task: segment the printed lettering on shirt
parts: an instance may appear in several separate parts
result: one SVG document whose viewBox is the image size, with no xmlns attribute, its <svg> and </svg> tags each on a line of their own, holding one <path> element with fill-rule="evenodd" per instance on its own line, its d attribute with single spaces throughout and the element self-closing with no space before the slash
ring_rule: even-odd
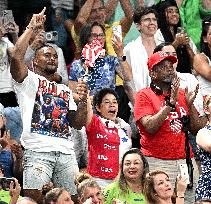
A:
<svg viewBox="0 0 211 204">
<path fill-rule="evenodd" d="M 113 134 L 118 134 L 118 132 L 114 129 L 109 129 L 105 128 L 105 132 L 107 132 Z"/>
<path fill-rule="evenodd" d="M 170 127 L 173 133 L 173 134 L 180 133 L 182 130 L 183 125 L 180 119 L 184 116 L 188 115 L 187 114 L 186 110 L 182 107 L 178 105 L 180 104 L 177 101 L 177 104 L 176 104 L 178 108 L 177 109 L 178 112 L 174 111 L 176 112 L 170 112 L 169 114 L 165 120 L 169 120 L 170 122 Z"/>
<path fill-rule="evenodd" d="M 69 124 L 67 119 L 67 115 L 69 107 L 69 101 L 68 99 L 70 92 L 64 90 L 58 93 L 57 86 L 56 84 L 52 82 L 48 82 L 45 80 L 40 80 L 39 78 L 39 86 L 36 95 L 34 107 L 32 115 L 31 128 L 31 132 L 47 136 L 65 138 L 66 140 L 69 136 L 70 138 Z"/>
<path fill-rule="evenodd" d="M 104 144 L 104 148 L 106 149 L 113 150 L 117 150 L 116 147 L 117 146 L 110 145 L 108 144 Z"/>
<path fill-rule="evenodd" d="M 108 157 L 104 155 L 98 155 L 98 159 L 101 160 L 107 161 L 108 159 Z"/>
<path fill-rule="evenodd" d="M 98 134 L 96 136 L 98 140 L 98 138 L 101 139 L 107 139 L 108 141 L 108 136 L 106 135 Z"/>
<path fill-rule="evenodd" d="M 104 172 L 108 172 L 109 173 L 113 172 L 112 168 L 102 167 L 101 166 L 101 171 Z"/>
</svg>

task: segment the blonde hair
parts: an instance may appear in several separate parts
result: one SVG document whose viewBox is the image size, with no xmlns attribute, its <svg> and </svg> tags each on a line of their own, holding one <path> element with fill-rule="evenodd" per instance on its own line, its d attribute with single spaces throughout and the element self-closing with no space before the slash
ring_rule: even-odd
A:
<svg viewBox="0 0 211 204">
<path fill-rule="evenodd" d="M 76 177 L 75 182 L 75 184 L 77 188 L 77 191 L 79 198 L 82 198 L 84 193 L 86 189 L 90 187 L 93 188 L 98 188 L 100 191 L 101 189 L 97 182 L 87 173 L 78 173 L 80 174 Z"/>
</svg>

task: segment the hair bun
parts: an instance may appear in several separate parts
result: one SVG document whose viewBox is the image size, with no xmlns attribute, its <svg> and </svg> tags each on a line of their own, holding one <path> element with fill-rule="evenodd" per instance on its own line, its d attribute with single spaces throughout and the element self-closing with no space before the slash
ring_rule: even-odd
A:
<svg viewBox="0 0 211 204">
<path fill-rule="evenodd" d="M 80 172 L 77 176 L 75 180 L 75 185 L 79 186 L 77 185 L 79 185 L 86 180 L 90 179 L 93 177 L 87 173 L 84 173 Z"/>
</svg>

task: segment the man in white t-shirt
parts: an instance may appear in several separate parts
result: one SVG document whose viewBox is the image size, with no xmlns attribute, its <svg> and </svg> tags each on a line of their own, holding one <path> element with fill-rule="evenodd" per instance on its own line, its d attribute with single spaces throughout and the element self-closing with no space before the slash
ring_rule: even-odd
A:
<svg viewBox="0 0 211 204">
<path fill-rule="evenodd" d="M 17 95 L 19 105 L 21 110 L 23 123 L 23 132 L 21 138 L 21 142 L 25 149 L 24 156 L 24 176 L 23 183 L 24 195 L 39 201 L 39 195 L 41 199 L 41 191 L 42 186 L 50 181 L 52 181 L 56 187 L 65 187 L 72 195 L 76 195 L 76 189 L 74 183 L 74 178 L 79 171 L 73 147 L 72 135 L 69 130 L 69 126 L 80 130 L 85 125 L 87 114 L 87 89 L 86 84 L 80 80 L 77 89 L 79 96 L 79 102 L 77 107 L 73 99 L 72 92 L 66 85 L 55 83 L 55 75 L 58 65 L 58 57 L 54 48 L 48 45 L 45 45 L 36 51 L 33 63 L 35 68 L 35 73 L 29 70 L 24 62 L 24 57 L 31 35 L 37 28 L 45 22 L 44 9 L 41 13 L 33 15 L 31 20 L 25 31 L 18 40 L 11 55 L 11 73 L 14 80 L 14 88 Z"/>
</svg>

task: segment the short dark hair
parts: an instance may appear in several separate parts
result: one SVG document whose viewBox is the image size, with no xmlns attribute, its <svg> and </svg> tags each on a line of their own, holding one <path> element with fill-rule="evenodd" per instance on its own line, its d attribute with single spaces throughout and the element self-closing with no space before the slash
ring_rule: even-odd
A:
<svg viewBox="0 0 211 204">
<path fill-rule="evenodd" d="M 99 91 L 94 95 L 93 100 L 93 104 L 96 110 L 96 106 L 99 106 L 102 102 L 103 97 L 108 94 L 110 94 L 114 95 L 118 102 L 119 98 L 117 94 L 113 89 L 107 88 L 103 88 L 103 89 Z"/>
<path fill-rule="evenodd" d="M 54 47 L 48 44 L 45 44 L 43 45 L 37 49 L 36 49 L 35 53 L 35 57 L 39 51 L 43 48 L 45 47 L 50 48 L 52 48 L 56 51 Z"/>
<path fill-rule="evenodd" d="M 154 13 L 157 19 L 157 13 L 155 9 L 153 8 L 155 7 L 137 7 L 139 8 L 135 9 L 133 16 L 133 19 L 134 23 L 139 23 L 142 17 L 142 16 L 146 15 L 150 13 Z"/>
<path fill-rule="evenodd" d="M 91 37 L 91 33 L 92 29 L 94 26 L 98 26 L 102 28 L 100 29 L 102 29 L 104 34 L 105 34 L 105 29 L 103 25 L 97 22 L 92 22 L 94 23 L 89 23 L 84 26 L 81 31 L 80 36 L 80 46 L 82 50 L 84 46 L 88 43 L 88 39 Z"/>
<path fill-rule="evenodd" d="M 168 42 L 164 42 L 156 46 L 153 52 L 153 54 L 159 51 L 163 51 L 161 50 L 166 46 L 172 45 L 172 43 Z"/>
</svg>

